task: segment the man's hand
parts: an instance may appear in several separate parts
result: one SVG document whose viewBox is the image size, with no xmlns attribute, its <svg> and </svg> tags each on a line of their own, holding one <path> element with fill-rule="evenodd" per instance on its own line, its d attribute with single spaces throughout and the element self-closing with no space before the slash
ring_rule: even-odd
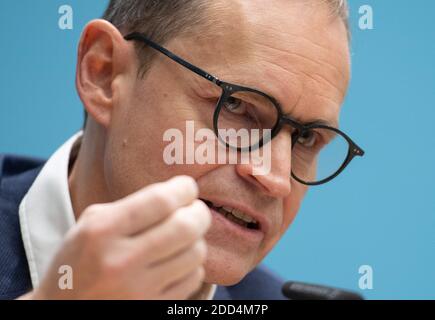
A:
<svg viewBox="0 0 435 320">
<path fill-rule="evenodd" d="M 206 256 L 206 245 L 203 238 L 212 221 L 208 207 L 198 199 L 198 189 L 196 183 L 192 178 L 183 176 L 174 178 L 163 183 L 154 184 L 114 203 L 92 205 L 83 212 L 76 226 L 71 229 L 41 284 L 30 296 L 34 299 L 186 299 L 201 287 L 204 276 L 203 264 Z M 60 290 L 58 283 L 60 276 L 57 270 L 63 265 L 71 266 L 73 271 L 73 289 Z"/>
</svg>

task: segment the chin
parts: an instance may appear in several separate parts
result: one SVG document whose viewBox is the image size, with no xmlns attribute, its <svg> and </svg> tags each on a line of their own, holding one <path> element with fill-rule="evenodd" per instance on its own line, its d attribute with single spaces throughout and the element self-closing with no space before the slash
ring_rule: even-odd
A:
<svg viewBox="0 0 435 320">
<path fill-rule="evenodd" d="M 206 272 L 204 281 L 211 284 L 215 284 L 223 286 L 230 286 L 238 283 L 251 271 L 256 267 L 255 258 L 251 254 L 247 256 L 234 251 L 234 250 L 214 246 L 208 242 L 208 252 L 206 261 L 204 266 Z"/>
</svg>

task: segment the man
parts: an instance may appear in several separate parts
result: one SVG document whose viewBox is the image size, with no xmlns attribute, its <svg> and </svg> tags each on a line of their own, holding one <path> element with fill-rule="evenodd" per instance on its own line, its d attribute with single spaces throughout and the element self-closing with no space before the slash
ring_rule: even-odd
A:
<svg viewBox="0 0 435 320">
<path fill-rule="evenodd" d="M 88 115 L 84 130 L 71 138 L 46 162 L 9 156 L 0 157 L 0 198 L 1 234 L 0 297 L 35 299 L 252 299 L 280 299 L 282 282 L 259 264 L 284 233 L 294 219 L 309 185 L 324 183 L 335 177 L 354 157 L 364 152 L 337 128 L 340 108 L 347 90 L 350 66 L 346 3 L 338 0 L 221 0 L 217 1 L 193 0 L 159 1 L 111 0 L 103 20 L 90 21 L 82 34 L 78 54 L 76 87 Z M 222 128 L 272 129 L 262 145 L 250 145 L 248 152 L 266 146 L 271 150 L 271 168 L 266 174 L 255 175 L 253 162 L 170 165 L 162 159 L 167 143 L 163 138 L 168 129 L 178 129 L 185 133 L 186 121 L 193 121 L 197 128 L 215 129 L 217 141 Z M 319 178 L 321 159 L 318 155 L 334 137 L 346 142 L 343 157 L 334 170 Z M 59 280 L 65 270 L 73 279 L 71 287 L 62 287 Z M 239 155 L 247 150 L 238 148 Z"/>
</svg>

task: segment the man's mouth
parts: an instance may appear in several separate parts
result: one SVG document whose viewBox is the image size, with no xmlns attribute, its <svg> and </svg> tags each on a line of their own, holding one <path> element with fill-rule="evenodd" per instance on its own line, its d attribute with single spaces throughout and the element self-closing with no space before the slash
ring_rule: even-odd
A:
<svg viewBox="0 0 435 320">
<path fill-rule="evenodd" d="M 207 206 L 222 215 L 227 219 L 245 228 L 253 230 L 259 230 L 260 226 L 258 222 L 254 219 L 245 213 L 237 209 L 226 206 L 220 206 L 210 201 L 203 199 L 201 199 Z"/>
</svg>

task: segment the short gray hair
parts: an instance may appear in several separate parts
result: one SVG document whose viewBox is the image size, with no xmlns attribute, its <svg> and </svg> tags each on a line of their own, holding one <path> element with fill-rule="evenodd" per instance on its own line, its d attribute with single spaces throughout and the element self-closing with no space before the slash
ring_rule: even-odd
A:
<svg viewBox="0 0 435 320">
<path fill-rule="evenodd" d="M 141 32 L 145 34 L 156 42 L 163 44 L 181 34 L 193 31 L 197 26 L 204 25 L 207 20 L 206 10 L 210 5 L 209 0 L 110 0 L 109 4 L 103 16 L 104 19 L 110 22 L 119 29 L 122 33 L 126 34 L 130 32 Z M 347 0 L 315 0 L 318 1 L 325 1 L 331 8 L 333 17 L 342 19 L 350 36 L 348 19 L 349 19 Z M 146 72 L 151 63 L 154 52 L 145 46 L 136 44 L 137 52 L 141 63 L 141 67 L 139 71 L 142 75 Z M 87 113 L 85 110 L 85 126 L 87 119 Z"/>
<path fill-rule="evenodd" d="M 172 39 L 180 35 L 192 32 L 195 28 L 206 22 L 206 12 L 209 2 L 206 0 L 111 0 L 104 14 L 103 19 L 107 20 L 115 26 L 124 34 L 132 32 L 139 32 L 145 34 L 155 42 L 163 44 Z M 142 71 L 146 71 L 155 53 L 144 45 L 136 43 L 137 52 L 142 64 Z"/>
<path fill-rule="evenodd" d="M 201 26 L 207 23 L 207 11 L 210 6 L 210 0 L 110 0 L 109 4 L 102 18 L 110 22 L 125 34 L 133 31 L 144 33 L 155 42 L 163 44 L 168 41 L 182 34 L 194 32 L 196 26 Z M 324 1 L 330 6 L 333 17 L 341 18 L 348 30 L 348 11 L 347 0 L 314 0 L 317 1 Z M 139 57 L 142 64 L 142 71 L 146 71 L 153 54 L 152 50 L 147 50 L 145 46 L 136 44 Z"/>
<path fill-rule="evenodd" d="M 326 1 L 330 6 L 332 10 L 333 16 L 341 19 L 345 25 L 349 36 L 350 36 L 349 17 L 349 9 L 347 0 L 326 0 Z"/>
</svg>

